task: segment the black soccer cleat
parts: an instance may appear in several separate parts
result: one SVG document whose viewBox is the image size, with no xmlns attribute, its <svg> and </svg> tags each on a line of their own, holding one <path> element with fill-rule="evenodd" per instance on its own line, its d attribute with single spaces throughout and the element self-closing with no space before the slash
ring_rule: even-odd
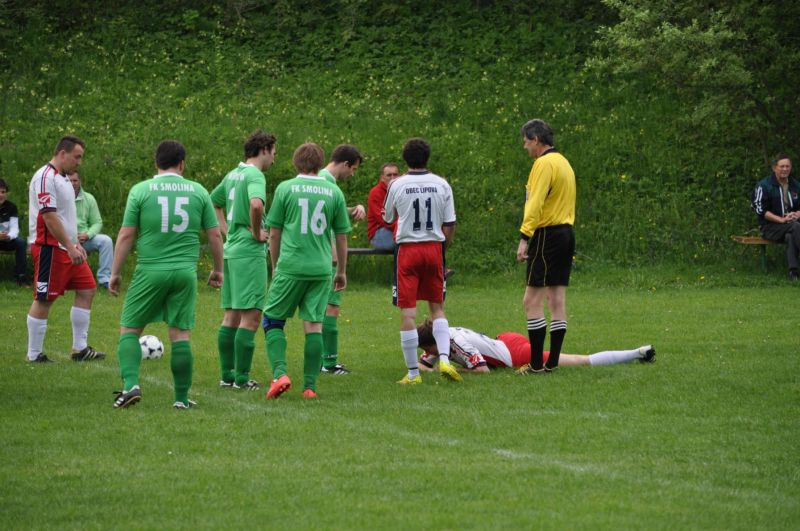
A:
<svg viewBox="0 0 800 531">
<path fill-rule="evenodd" d="M 337 364 L 327 368 L 323 366 L 321 369 L 321 373 L 325 374 L 342 375 L 350 374 L 351 371 L 341 364 Z"/>
<path fill-rule="evenodd" d="M 190 399 L 187 399 L 187 404 L 181 401 L 177 401 L 173 403 L 173 408 L 177 410 L 187 410 L 196 407 L 198 403 Z"/>
<path fill-rule="evenodd" d="M 655 362 L 656 352 L 652 345 L 647 345 L 639 348 L 639 350 L 642 355 L 639 359 L 640 362 L 645 363 L 651 363 Z"/>
<path fill-rule="evenodd" d="M 254 380 L 250 380 L 240 384 L 232 383 L 232 387 L 236 389 L 240 389 L 248 391 L 254 391 L 260 389 L 261 387 L 260 383 Z"/>
<path fill-rule="evenodd" d="M 102 352 L 97 351 L 92 347 L 87 345 L 84 349 L 78 352 L 74 352 L 70 355 L 72 360 L 78 362 L 96 360 L 101 360 L 105 358 L 106 354 Z"/>
<path fill-rule="evenodd" d="M 126 408 L 139 402 L 142 397 L 141 391 L 139 386 L 135 385 L 128 391 L 119 391 L 113 392 L 117 395 L 113 405 L 114 408 Z"/>
<path fill-rule="evenodd" d="M 28 363 L 55 363 L 55 361 L 49 358 L 43 353 L 39 353 L 37 357 L 34 359 L 27 359 Z"/>
</svg>

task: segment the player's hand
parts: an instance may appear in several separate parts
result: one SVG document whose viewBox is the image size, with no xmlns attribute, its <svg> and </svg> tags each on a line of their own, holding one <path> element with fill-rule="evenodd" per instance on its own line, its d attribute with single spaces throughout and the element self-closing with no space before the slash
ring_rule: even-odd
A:
<svg viewBox="0 0 800 531">
<path fill-rule="evenodd" d="M 217 288 L 221 287 L 223 283 L 223 273 L 218 271 L 212 271 L 209 276 L 208 281 L 208 285 L 212 287 Z"/>
<path fill-rule="evenodd" d="M 334 291 L 338 292 L 346 288 L 347 281 L 346 280 L 346 273 L 337 273 L 334 277 L 333 283 Z"/>
<path fill-rule="evenodd" d="M 434 372 L 435 370 L 436 369 L 427 366 L 427 365 L 420 363 L 418 364 L 418 368 L 420 371 L 427 372 Z"/>
<path fill-rule="evenodd" d="M 259 241 L 263 243 L 268 242 L 269 238 L 269 231 L 264 229 L 260 229 L 259 236 L 260 236 Z"/>
<path fill-rule="evenodd" d="M 120 291 L 121 283 L 121 276 L 112 274 L 109 281 L 108 291 L 114 296 L 118 296 Z"/>
<path fill-rule="evenodd" d="M 86 257 L 85 252 L 81 246 L 76 244 L 67 249 L 68 254 L 73 265 L 77 265 L 82 264 Z"/>
<path fill-rule="evenodd" d="M 516 256 L 517 261 L 520 262 L 526 261 L 528 258 L 527 252 L 528 242 L 524 240 L 520 240 L 517 251 Z"/>
<path fill-rule="evenodd" d="M 83 244 L 84 243 L 89 239 L 87 233 L 78 233 L 77 236 L 79 243 Z"/>
<path fill-rule="evenodd" d="M 358 221 L 362 220 L 366 218 L 366 211 L 363 205 L 359 204 L 352 208 L 350 212 L 350 216 L 353 220 Z"/>
</svg>

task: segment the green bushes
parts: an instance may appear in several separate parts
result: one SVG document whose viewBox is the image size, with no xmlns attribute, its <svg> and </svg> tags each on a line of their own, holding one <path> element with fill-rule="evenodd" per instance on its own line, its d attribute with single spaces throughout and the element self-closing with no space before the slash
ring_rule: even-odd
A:
<svg viewBox="0 0 800 531">
<path fill-rule="evenodd" d="M 410 136 L 425 136 L 433 146 L 431 169 L 453 181 L 459 224 L 450 262 L 458 267 L 489 271 L 511 268 L 524 196 L 524 185 L 532 162 L 521 148 L 519 126 L 534 115 L 552 122 L 558 146 L 572 162 L 578 177 L 577 253 L 598 263 L 712 262 L 728 249 L 727 236 L 753 224 L 746 197 L 754 181 L 767 171 L 759 147 L 735 146 L 710 151 L 697 146 L 703 130 L 688 131 L 676 117 L 684 104 L 667 86 L 655 85 L 646 90 L 621 85 L 612 77 L 582 69 L 599 23 L 613 23 L 614 13 L 597 4 L 561 7 L 561 12 L 533 10 L 527 2 L 390 3 L 343 0 L 311 9 L 301 2 L 229 2 L 224 9 L 212 3 L 141 4 L 139 9 L 96 4 L 79 13 L 54 15 L 35 2 L 11 11 L 2 26 L 2 61 L 11 75 L 1 80 L 0 141 L 4 147 L 0 170 L 13 187 L 12 198 L 25 209 L 27 180 L 48 158 L 58 136 L 71 131 L 89 142 L 83 170 L 85 186 L 97 196 L 110 233 L 118 228 L 128 188 L 153 173 L 152 153 L 159 140 L 176 137 L 188 146 L 187 175 L 211 187 L 240 159 L 242 139 L 254 128 L 263 127 L 279 137 L 277 162 L 267 173 L 270 188 L 294 174 L 289 157 L 295 146 L 307 140 L 319 142 L 328 153 L 339 142 L 353 142 L 368 158 L 353 181 L 342 185 L 350 203 L 364 202 L 383 161 L 400 161 L 401 144 Z M 352 243 L 366 245 L 366 228 L 361 224 Z"/>
</svg>

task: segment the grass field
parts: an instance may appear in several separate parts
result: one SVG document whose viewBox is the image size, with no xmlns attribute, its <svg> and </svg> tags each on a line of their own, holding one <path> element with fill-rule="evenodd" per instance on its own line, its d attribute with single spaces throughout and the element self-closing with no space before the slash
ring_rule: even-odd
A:
<svg viewBox="0 0 800 531">
<path fill-rule="evenodd" d="M 797 288 L 752 275 L 752 287 L 728 287 L 620 274 L 633 281 L 611 283 L 577 271 L 568 298 L 569 327 L 564 351 L 577 353 L 654 343 L 658 352 L 657 364 L 567 369 L 547 378 L 521 378 L 508 371 L 466 376 L 462 385 L 427 376 L 423 387 L 405 388 L 393 383 L 404 374 L 396 311 L 389 305 L 389 290 L 374 283 L 353 281 L 344 301 L 340 329 L 341 359 L 355 371 L 347 377 L 322 377 L 317 402 L 304 402 L 296 388 L 278 401 L 265 402 L 263 394 L 218 389 L 215 333 L 220 316 L 217 293 L 201 288 L 193 347 L 196 360 L 192 396 L 201 406 L 189 412 L 174 412 L 168 359 L 142 363 L 144 401 L 129 410 L 112 411 L 113 390 L 120 388 L 115 353 L 121 300 L 99 293 L 93 311 L 90 343 L 111 354 L 106 361 L 78 364 L 69 361 L 68 300 L 57 302 L 52 313 L 44 350 L 60 363 L 36 367 L 24 363 L 29 293 L 1 283 L 0 434 L 0 508 L 4 528 L 280 528 L 591 529 L 648 528 L 782 529 L 800 526 L 798 439 L 799 400 Z M 491 333 L 525 329 L 518 277 L 472 278 L 460 272 L 451 283 L 448 299 L 449 322 Z M 289 323 L 290 376 L 301 379 L 300 323 Z M 254 377 L 267 381 L 263 335 L 258 333 Z M 164 326 L 154 326 L 147 331 L 166 339 Z"/>
</svg>

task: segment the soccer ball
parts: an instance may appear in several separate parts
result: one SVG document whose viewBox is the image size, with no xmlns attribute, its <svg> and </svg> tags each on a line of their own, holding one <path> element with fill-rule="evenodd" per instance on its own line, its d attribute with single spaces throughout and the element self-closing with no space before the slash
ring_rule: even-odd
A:
<svg viewBox="0 0 800 531">
<path fill-rule="evenodd" d="M 156 336 L 150 335 L 140 336 L 139 341 L 141 348 L 142 359 L 158 359 L 162 357 L 164 350 L 163 343 Z"/>
</svg>

